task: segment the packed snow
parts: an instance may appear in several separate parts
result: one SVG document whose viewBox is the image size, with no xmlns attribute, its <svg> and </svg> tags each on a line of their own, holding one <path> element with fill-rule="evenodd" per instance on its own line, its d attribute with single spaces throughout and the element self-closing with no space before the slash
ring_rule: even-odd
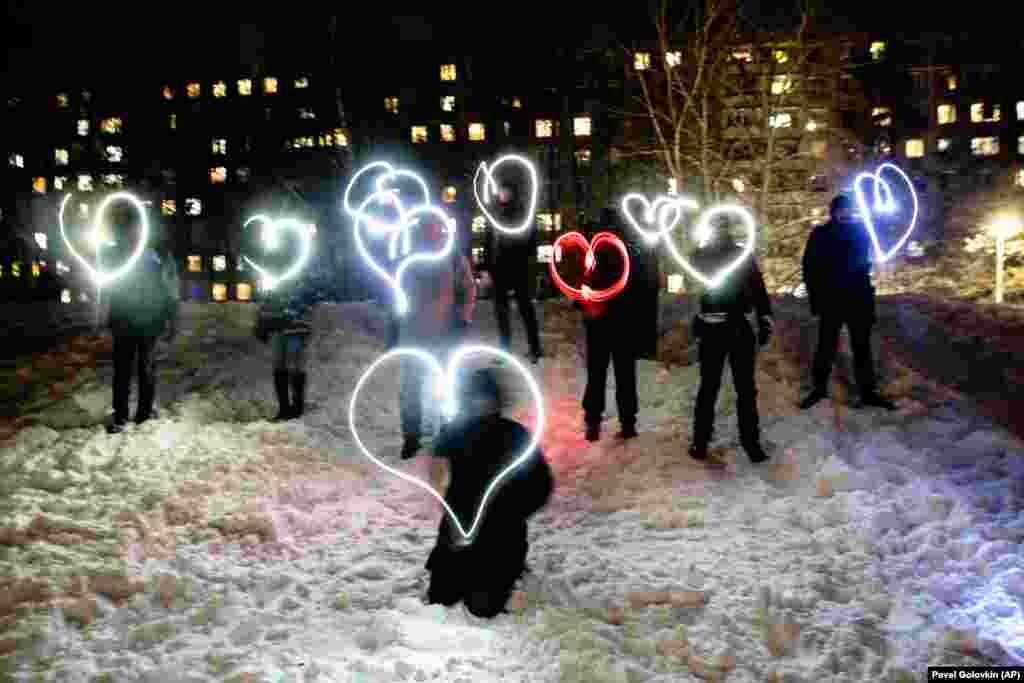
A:
<svg viewBox="0 0 1024 683">
<path fill-rule="evenodd" d="M 310 409 L 303 421 L 274 425 L 268 349 L 250 337 L 252 305 L 183 306 L 183 334 L 160 354 L 159 418 L 112 437 L 101 428 L 110 411 L 109 339 L 78 337 L 49 352 L 26 356 L 2 380 L 27 386 L 21 412 L 0 425 L 0 538 L 0 681 L 143 682 L 576 682 L 912 680 L 933 664 L 1024 663 L 1024 447 L 966 386 L 929 367 L 950 341 L 934 334 L 935 309 L 883 310 L 876 345 L 881 389 L 899 401 L 897 413 L 859 408 L 845 389 L 851 372 L 845 346 L 832 398 L 801 414 L 795 407 L 813 350 L 815 326 L 796 299 L 777 300 L 777 336 L 757 359 L 763 437 L 773 462 L 754 467 L 737 447 L 733 390 L 727 377 L 719 400 L 716 447 L 731 464 L 725 471 L 705 470 L 686 456 L 698 371 L 687 333 L 688 308 L 679 299 L 665 305 L 659 361 L 640 361 L 640 438 L 617 442 L 612 385 L 604 438 L 594 445 L 583 441 L 579 400 L 583 387 L 580 322 L 562 301 L 541 305 L 546 355 L 539 368 L 548 416 L 542 444 L 556 474 L 556 495 L 531 522 L 530 569 L 509 604 L 510 614 L 485 622 L 456 607 L 426 606 L 424 562 L 435 537 L 441 507 L 423 491 L 383 472 L 357 452 L 347 426 L 348 397 L 361 372 L 382 352 L 383 317 L 369 304 L 320 305 L 310 371 Z M 426 480 L 428 457 L 398 461 L 397 370 L 385 367 L 358 412 L 365 439 L 379 456 Z M 495 339 L 488 302 L 480 302 L 479 337 Z M 528 422 L 531 410 L 524 391 L 512 414 Z"/>
</svg>

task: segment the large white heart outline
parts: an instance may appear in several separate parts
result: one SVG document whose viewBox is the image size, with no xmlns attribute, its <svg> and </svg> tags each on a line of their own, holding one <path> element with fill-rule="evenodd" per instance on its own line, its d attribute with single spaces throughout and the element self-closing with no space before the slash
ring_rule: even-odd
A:
<svg viewBox="0 0 1024 683">
<path fill-rule="evenodd" d="M 500 349 L 484 345 L 468 345 L 457 348 L 450 356 L 446 371 L 433 355 L 420 349 L 405 347 L 395 349 L 379 357 L 364 372 L 353 391 L 349 408 L 349 427 L 356 442 L 363 454 L 386 471 L 425 490 L 441 503 L 465 543 L 471 543 L 484 513 L 488 501 L 498 484 L 533 453 L 539 444 L 544 425 L 544 414 L 543 397 L 536 380 L 526 367 L 511 354 Z M 442 377 L 446 400 L 443 409 L 447 417 L 454 417 L 459 411 L 455 389 L 456 371 L 465 357 L 474 354 L 492 354 L 514 366 L 525 378 L 536 405 L 537 420 L 530 442 L 523 452 L 494 477 L 479 501 L 473 521 L 468 531 L 445 500 L 433 487 L 419 479 L 389 466 L 374 456 L 360 438 L 355 423 L 355 411 L 360 390 L 368 379 L 381 364 L 399 356 L 411 356 L 426 363 L 430 367 L 432 377 Z"/>
<path fill-rule="evenodd" d="M 478 206 L 491 225 L 496 229 L 507 234 L 519 234 L 525 232 L 533 222 L 539 196 L 539 184 L 538 175 L 535 167 L 529 159 L 517 154 L 508 154 L 498 158 L 489 167 L 486 161 L 481 162 L 473 178 L 473 188 L 474 196 Z M 498 222 L 486 208 L 486 204 L 490 202 L 491 194 L 498 192 L 498 184 L 493 175 L 499 166 L 508 162 L 517 162 L 521 164 L 527 169 L 531 184 L 530 201 L 522 224 L 514 227 L 505 226 Z M 484 176 L 484 198 L 481 199 L 478 187 L 478 180 L 482 172 Z"/>
<path fill-rule="evenodd" d="M 918 198 L 912 182 L 908 175 L 894 164 L 887 162 L 880 165 L 874 173 L 862 172 L 856 178 L 853 185 L 855 197 L 867 231 L 871 239 L 879 263 L 887 261 L 900 249 L 909 237 L 915 227 L 919 208 Z M 882 171 L 887 168 L 891 169 L 899 174 L 907 184 L 913 203 L 913 213 L 907 229 L 902 237 L 892 249 L 887 252 L 883 251 L 880 245 L 874 223 L 872 211 L 867 205 L 862 188 L 863 181 L 870 179 L 874 181 L 874 196 L 876 209 L 885 213 L 892 213 L 897 209 L 892 189 L 889 185 L 881 176 Z"/>
<path fill-rule="evenodd" d="M 426 183 L 421 176 L 411 171 L 393 167 L 390 163 L 383 161 L 378 161 L 367 164 L 354 174 L 347 185 L 343 198 L 344 211 L 354 218 L 361 218 L 376 232 L 394 233 L 401 231 L 401 221 L 397 224 L 386 223 L 363 213 L 352 205 L 350 199 L 351 193 L 359 177 L 373 169 L 379 167 L 385 171 L 376 179 L 374 185 L 377 194 L 385 191 L 384 185 L 388 180 L 403 176 L 412 178 L 419 186 L 422 192 L 422 205 L 430 205 L 430 194 Z M 397 202 L 398 190 L 389 190 Z M 407 253 L 409 249 L 408 241 L 404 249 Z M 394 244 L 394 236 L 391 243 Z M 365 201 L 362 206 L 366 206 Z"/>
<path fill-rule="evenodd" d="M 652 204 L 645 195 L 633 192 L 623 197 L 620 208 L 627 221 L 643 238 L 648 245 L 653 246 L 663 239 L 667 241 L 668 235 L 679 223 L 683 216 L 683 208 L 699 210 L 699 203 L 687 197 L 672 197 L 665 195 L 658 196 Z M 644 206 L 644 221 L 649 224 L 657 222 L 658 229 L 653 232 L 640 226 L 628 206 L 630 201 L 641 201 Z M 673 221 L 666 221 L 668 211 L 675 209 Z"/>
<path fill-rule="evenodd" d="M 135 196 L 127 192 L 117 192 L 106 196 L 98 206 L 91 225 L 91 239 L 98 240 L 101 229 L 103 215 L 111 202 L 120 199 L 126 200 L 137 209 L 141 218 L 142 229 L 138 242 L 133 252 L 121 267 L 108 273 L 93 267 L 85 258 L 80 255 L 66 235 L 64 216 L 66 205 L 72 197 L 72 193 L 67 194 L 60 206 L 58 218 L 62 239 L 71 254 L 81 263 L 95 283 L 101 288 L 128 273 L 145 250 L 149 234 L 149 223 L 145 205 Z"/>
<path fill-rule="evenodd" d="M 404 211 L 395 196 L 393 200 L 398 203 L 401 215 L 399 232 L 394 234 L 392 242 L 393 247 L 398 235 L 403 233 L 407 235 L 410 228 L 419 222 L 418 214 L 432 214 L 439 217 L 445 226 L 444 232 L 447 236 L 447 241 L 441 250 L 425 253 L 415 253 L 405 256 L 400 262 L 393 276 L 380 266 L 372 257 L 362 239 L 359 227 L 363 221 L 364 209 L 370 202 L 378 201 L 381 196 L 393 196 L 392 191 L 380 191 L 365 199 L 355 215 L 354 234 L 357 248 L 362 256 L 375 272 L 388 282 L 396 294 L 396 312 L 403 316 L 409 309 L 408 297 L 401 287 L 401 278 L 407 268 L 414 263 L 425 262 L 436 262 L 446 257 L 453 250 L 455 235 L 455 220 L 449 217 L 438 207 L 427 205 L 417 207 L 409 211 Z"/>
<path fill-rule="evenodd" d="M 299 236 L 301 247 L 300 253 L 295 263 L 279 276 L 274 275 L 244 254 L 241 257 L 252 266 L 261 275 L 264 285 L 267 289 L 272 289 L 282 282 L 295 276 L 299 273 L 308 261 L 312 250 L 312 235 L 307 226 L 296 219 L 290 217 L 273 219 L 263 214 L 257 214 L 248 219 L 243 225 L 243 229 L 256 220 L 266 229 L 262 237 L 270 250 L 277 248 L 277 232 L 282 229 L 295 231 Z"/>
<path fill-rule="evenodd" d="M 690 275 L 701 282 L 709 289 L 714 289 L 721 285 L 729 275 L 742 265 L 745 260 L 752 254 L 756 235 L 756 225 L 753 215 L 744 207 L 732 204 L 709 206 L 700 216 L 694 230 L 695 235 L 707 234 L 710 230 L 710 222 L 714 217 L 724 214 L 738 215 L 746 226 L 748 231 L 748 236 L 741 252 L 736 259 L 723 268 L 714 276 L 709 278 L 692 266 L 687 259 L 680 254 L 676 246 L 671 239 L 665 239 L 671 255 Z"/>
</svg>

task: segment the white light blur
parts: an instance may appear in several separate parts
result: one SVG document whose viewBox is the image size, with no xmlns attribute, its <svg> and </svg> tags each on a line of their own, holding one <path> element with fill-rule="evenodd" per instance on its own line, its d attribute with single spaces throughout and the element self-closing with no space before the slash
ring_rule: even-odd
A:
<svg viewBox="0 0 1024 683">
<path fill-rule="evenodd" d="M 752 255 L 756 234 L 756 223 L 752 214 L 743 206 L 726 204 L 711 206 L 702 213 L 694 230 L 695 238 L 699 243 L 708 239 L 712 231 L 711 222 L 716 216 L 731 215 L 738 217 L 747 229 L 747 238 L 739 243 L 742 247 L 741 252 L 735 259 L 712 276 L 699 272 L 680 252 L 671 239 L 666 240 L 670 253 L 679 265 L 707 288 L 714 289 L 718 287 Z"/>
<path fill-rule="evenodd" d="M 108 205 L 114 201 L 123 200 L 132 204 L 139 211 L 141 226 L 140 235 L 134 250 L 122 266 L 110 272 L 95 268 L 79 254 L 67 236 L 64 215 L 67 204 L 73 195 L 69 193 L 61 203 L 58 217 L 62 239 L 70 252 L 84 267 L 98 287 L 103 287 L 129 272 L 145 250 L 149 234 L 149 223 L 145 206 L 137 197 L 127 192 L 117 192 L 106 196 L 101 202 L 94 215 L 94 219 L 87 232 L 87 237 L 97 248 L 101 246 L 103 218 Z"/>
<path fill-rule="evenodd" d="M 1005 215 L 1000 217 L 988 226 L 987 230 L 991 236 L 997 239 L 1009 239 L 1021 231 L 1022 225 L 1020 218 L 1012 215 Z"/>
<path fill-rule="evenodd" d="M 262 228 L 261 240 L 269 252 L 280 248 L 279 230 L 290 230 L 298 235 L 300 246 L 300 252 L 295 262 L 280 275 L 276 275 L 263 267 L 246 255 L 242 255 L 243 260 L 250 264 L 261 276 L 261 289 L 270 290 L 276 287 L 281 283 L 298 275 L 310 259 L 312 248 L 312 234 L 307 224 L 291 217 L 274 219 L 260 213 L 251 217 L 243 224 L 243 228 L 254 222 L 258 222 Z"/>
<path fill-rule="evenodd" d="M 699 204 L 691 198 L 675 196 L 658 196 L 653 203 L 640 193 L 631 193 L 622 198 L 621 209 L 627 221 L 643 238 L 648 245 L 653 246 L 663 239 L 667 239 L 667 234 L 677 226 L 683 215 L 683 209 L 699 210 Z M 634 216 L 630 206 L 630 202 L 640 202 L 643 206 L 643 220 L 649 225 L 656 225 L 656 229 L 652 230 L 641 226 Z M 671 213 L 672 219 L 668 220 Z"/>
<path fill-rule="evenodd" d="M 536 210 L 539 192 L 539 184 L 537 171 L 532 162 L 523 156 L 514 154 L 509 154 L 498 158 L 490 166 L 485 162 L 481 162 L 474 176 L 473 183 L 474 196 L 479 207 L 484 215 L 495 229 L 508 234 L 516 234 L 525 232 L 533 222 Z M 505 163 L 516 163 L 526 167 L 530 181 L 530 199 L 522 224 L 512 226 L 504 225 L 497 221 L 487 209 L 486 205 L 491 203 L 491 192 L 497 193 L 499 186 L 494 176 L 498 168 Z M 478 186 L 478 181 L 482 173 L 484 177 L 483 187 L 484 197 L 481 198 Z"/>
<path fill-rule="evenodd" d="M 497 486 L 528 458 L 537 449 L 544 426 L 544 409 L 543 398 L 537 381 L 525 366 L 515 356 L 500 349 L 485 345 L 468 345 L 456 349 L 451 355 L 446 370 L 433 355 L 421 349 L 413 348 L 399 348 L 382 355 L 365 370 L 354 389 L 349 406 L 349 427 L 358 446 L 366 457 L 386 471 L 426 491 L 440 502 L 465 544 L 472 543 L 488 503 Z M 455 417 L 460 409 L 456 384 L 456 371 L 465 358 L 473 355 L 492 355 L 514 367 L 525 379 L 536 405 L 536 423 L 531 433 L 531 439 L 524 451 L 492 479 L 482 495 L 472 522 L 468 530 L 445 500 L 443 496 L 427 483 L 418 478 L 390 466 L 373 455 L 360 438 L 356 423 L 356 408 L 362 387 L 377 368 L 384 363 L 399 357 L 410 357 L 427 365 L 434 380 L 441 379 L 444 392 L 442 410 L 449 419 Z"/>
<path fill-rule="evenodd" d="M 896 165 L 889 163 L 882 163 L 874 173 L 863 172 L 854 179 L 853 188 L 860 215 L 872 241 L 878 262 L 885 262 L 901 249 L 915 227 L 919 209 L 918 198 L 911 179 Z M 869 207 L 863 191 L 863 183 L 870 180 L 874 183 L 873 198 L 877 213 L 893 214 L 899 209 L 891 188 L 882 177 L 882 172 L 887 169 L 897 173 L 907 184 L 913 206 L 912 214 L 906 230 L 895 246 L 888 251 L 883 251 L 880 245 L 875 227 L 873 213 Z"/>
</svg>

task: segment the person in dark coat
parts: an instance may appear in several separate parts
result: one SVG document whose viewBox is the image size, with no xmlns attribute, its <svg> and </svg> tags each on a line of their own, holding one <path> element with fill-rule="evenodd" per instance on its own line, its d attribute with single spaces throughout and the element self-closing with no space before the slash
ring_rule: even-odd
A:
<svg viewBox="0 0 1024 683">
<path fill-rule="evenodd" d="M 543 355 L 540 341 L 536 312 L 533 304 L 530 277 L 530 259 L 536 259 L 537 245 L 537 231 L 535 222 L 531 220 L 525 234 L 508 234 L 498 231 L 493 225 L 489 226 L 484 243 L 484 270 L 489 272 L 492 280 L 495 303 L 495 311 L 501 345 L 506 351 L 510 349 L 511 331 L 509 315 L 508 291 L 512 289 L 525 328 L 531 361 L 536 364 Z M 525 208 L 517 186 L 505 185 L 499 189 L 496 216 L 505 224 L 518 224 L 523 221 Z"/>
<path fill-rule="evenodd" d="M 828 385 L 842 326 L 847 325 L 854 359 L 856 381 L 863 405 L 894 409 L 894 404 L 877 393 L 870 340 L 871 330 L 875 320 L 875 290 L 871 282 L 871 243 L 865 227 L 854 219 L 852 200 L 846 195 L 839 195 L 832 202 L 830 208 L 831 221 L 813 228 L 802 259 L 803 275 L 812 315 L 819 317 L 819 333 L 813 371 L 814 390 L 799 403 L 802 409 L 809 408 L 828 396 Z"/>
<path fill-rule="evenodd" d="M 168 323 L 175 325 L 177 301 L 169 286 L 168 270 L 155 248 L 147 247 L 129 273 L 114 283 L 109 292 L 109 326 L 113 335 L 113 359 L 114 363 L 113 394 L 114 418 L 106 430 L 113 435 L 122 432 L 127 423 L 129 415 L 129 397 L 133 373 L 137 370 L 139 387 L 135 423 L 140 424 L 154 416 L 156 381 L 154 351 L 158 340 Z"/>
<path fill-rule="evenodd" d="M 527 569 L 528 539 L 527 519 L 546 504 L 553 490 L 553 476 L 539 447 L 493 492 L 472 542 L 466 544 L 446 513 L 440 524 L 437 541 L 425 565 L 431 576 L 427 597 L 429 603 L 450 606 L 462 601 L 474 616 L 490 618 L 502 612 L 517 580 Z M 503 417 L 504 393 L 492 368 L 485 368 L 470 373 L 460 390 L 460 418 L 448 425 L 434 446 L 433 457 L 449 462 L 450 480 L 445 499 L 466 530 L 471 525 L 479 502 L 494 476 L 520 455 L 531 439 L 531 433 L 521 424 Z"/>
<path fill-rule="evenodd" d="M 619 438 L 628 439 L 637 436 L 636 425 L 638 406 L 637 378 L 638 336 L 630 332 L 638 322 L 640 287 L 639 278 L 631 277 L 621 294 L 606 302 L 576 302 L 575 306 L 583 310 L 586 345 L 587 382 L 582 403 L 584 414 L 586 441 L 599 441 L 606 396 L 606 386 L 609 362 L 613 366 L 615 375 L 616 401 L 620 424 Z M 617 252 L 609 248 L 601 248 L 595 255 L 597 266 L 583 281 L 594 290 L 604 289 L 616 283 L 622 274 L 623 265 Z M 636 247 L 624 232 L 615 210 L 606 208 L 602 212 L 600 221 L 591 232 L 590 239 L 598 231 L 610 231 L 624 241 L 632 262 L 636 261 Z"/>
<path fill-rule="evenodd" d="M 700 385 L 695 407 L 693 437 L 689 453 L 694 459 L 716 465 L 723 463 L 712 459 L 707 450 L 713 434 L 716 404 L 725 363 L 728 359 L 737 396 L 737 416 L 741 445 L 752 462 L 759 463 L 768 459 L 760 443 L 760 429 L 756 398 L 755 367 L 756 345 L 767 345 L 773 329 L 773 319 L 770 301 L 762 275 L 752 255 L 716 288 L 705 288 L 700 298 L 700 310 L 693 322 L 692 331 L 699 343 Z M 694 267 L 704 273 L 715 273 L 735 260 L 743 250 L 734 240 L 726 226 L 720 225 L 712 235 L 708 243 L 699 247 L 692 256 Z M 758 332 L 756 337 L 746 316 L 751 310 L 757 314 Z"/>
</svg>

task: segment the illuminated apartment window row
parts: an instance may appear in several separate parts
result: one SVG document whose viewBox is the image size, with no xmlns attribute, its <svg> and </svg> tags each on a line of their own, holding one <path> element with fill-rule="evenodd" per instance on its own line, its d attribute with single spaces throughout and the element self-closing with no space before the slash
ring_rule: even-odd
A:
<svg viewBox="0 0 1024 683">
<path fill-rule="evenodd" d="M 275 77 L 265 77 L 261 79 L 243 78 L 237 79 L 234 83 L 234 90 L 238 96 L 252 96 L 254 89 L 254 83 L 259 86 L 263 95 L 274 95 L 279 93 L 280 85 L 279 80 Z M 210 95 L 216 99 L 226 98 L 232 88 L 227 81 L 219 80 L 208 85 Z M 201 98 L 204 93 L 204 85 L 196 80 L 186 84 L 184 93 L 187 99 L 193 100 Z M 308 89 L 310 81 L 308 77 L 298 77 L 292 80 L 292 86 L 294 90 Z M 178 94 L 174 86 L 166 85 L 162 88 L 162 98 L 169 101 L 174 99 Z M 60 95 L 58 95 L 58 106 L 66 106 L 66 95 L 64 100 L 65 104 L 61 105 Z"/>
</svg>

